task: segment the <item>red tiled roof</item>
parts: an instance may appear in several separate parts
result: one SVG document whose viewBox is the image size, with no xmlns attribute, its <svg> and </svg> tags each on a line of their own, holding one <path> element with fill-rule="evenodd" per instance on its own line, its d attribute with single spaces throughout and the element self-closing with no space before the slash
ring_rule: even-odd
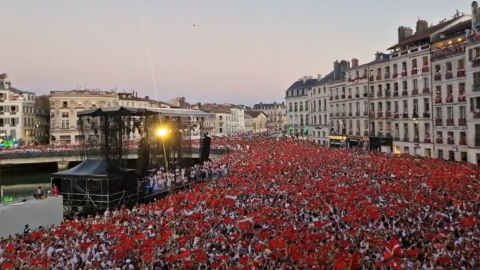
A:
<svg viewBox="0 0 480 270">
<path fill-rule="evenodd" d="M 455 18 L 448 20 L 438 24 L 430 27 L 424 32 L 419 34 L 415 34 L 411 36 L 408 37 L 399 43 L 387 49 L 389 50 L 397 48 L 397 47 L 405 45 L 422 40 L 428 38 L 434 33 L 442 28 L 446 26 L 458 18 Z"/>
</svg>

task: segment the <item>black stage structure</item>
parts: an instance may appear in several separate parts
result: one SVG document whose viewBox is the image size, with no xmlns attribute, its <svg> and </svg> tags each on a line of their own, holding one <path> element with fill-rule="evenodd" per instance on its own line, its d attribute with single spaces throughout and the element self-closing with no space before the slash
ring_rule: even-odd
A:
<svg viewBox="0 0 480 270">
<path fill-rule="evenodd" d="M 63 200 L 66 211 L 76 211 L 80 208 L 95 209 L 115 208 L 123 204 L 135 203 L 142 198 L 142 186 L 149 171 L 158 169 L 162 167 L 166 168 L 185 167 L 187 158 L 191 161 L 192 154 L 200 154 L 198 148 L 192 147 L 192 135 L 198 134 L 202 137 L 206 137 L 203 131 L 204 124 L 213 115 L 202 111 L 182 109 L 160 108 L 104 107 L 86 110 L 77 113 L 80 144 L 82 145 L 81 155 L 85 161 L 72 169 L 52 175 L 52 183 L 58 186 L 59 194 L 63 196 Z M 209 145 L 207 150 L 204 146 L 201 155 L 203 159 L 208 159 Z M 135 169 L 127 169 L 131 161 L 137 158 Z"/>
</svg>

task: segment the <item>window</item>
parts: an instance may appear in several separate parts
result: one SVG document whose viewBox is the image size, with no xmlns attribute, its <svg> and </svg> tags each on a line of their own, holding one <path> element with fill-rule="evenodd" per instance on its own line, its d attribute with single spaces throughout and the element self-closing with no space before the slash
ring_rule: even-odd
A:
<svg viewBox="0 0 480 270">
<path fill-rule="evenodd" d="M 447 107 L 447 119 L 453 119 L 454 117 L 453 111 L 453 107 Z"/>
<path fill-rule="evenodd" d="M 402 62 L 402 71 L 406 71 L 407 69 L 407 62 Z"/>
<path fill-rule="evenodd" d="M 67 108 L 68 106 L 68 102 L 67 101 L 63 101 L 62 105 L 63 103 L 62 107 L 64 108 Z"/>
<path fill-rule="evenodd" d="M 397 74 L 398 73 L 398 69 L 397 64 L 394 64 L 393 67 L 393 74 Z"/>
<path fill-rule="evenodd" d="M 403 100 L 403 107 L 404 111 L 402 112 L 407 113 L 408 113 L 408 101 L 407 100 Z"/>
<path fill-rule="evenodd" d="M 447 62 L 446 65 L 446 70 L 448 71 L 452 71 L 452 63 L 451 62 Z"/>
<path fill-rule="evenodd" d="M 67 112 L 62 112 L 62 118 L 69 118 L 69 113 Z"/>
<path fill-rule="evenodd" d="M 459 61 L 458 59 L 458 65 L 457 65 L 459 70 L 461 70 L 465 69 L 465 63 L 464 59 L 460 59 Z"/>
<path fill-rule="evenodd" d="M 404 123 L 404 137 L 407 137 L 405 138 L 409 137 L 409 127 L 408 123 Z"/>
<path fill-rule="evenodd" d="M 469 52 L 469 61 L 475 60 L 480 58 L 480 47 L 475 47 L 477 48 L 470 49 Z"/>
<path fill-rule="evenodd" d="M 412 68 L 416 68 L 417 66 L 417 61 L 418 60 L 414 59 L 412 61 Z"/>
<path fill-rule="evenodd" d="M 418 80 L 414 79 L 413 82 L 413 88 L 414 90 L 418 90 Z"/>
<path fill-rule="evenodd" d="M 425 136 L 426 138 L 430 138 L 430 123 L 425 123 L 424 126 L 425 132 Z"/>
<path fill-rule="evenodd" d="M 414 113 L 418 113 L 418 99 L 414 99 L 413 101 Z"/>
<path fill-rule="evenodd" d="M 424 77 L 423 80 L 423 85 L 424 85 L 423 89 L 429 89 L 430 87 L 429 77 Z"/>
<path fill-rule="evenodd" d="M 399 108 L 398 101 L 394 101 L 394 112 L 398 113 L 399 112 Z"/>
<path fill-rule="evenodd" d="M 355 90 L 355 94 L 358 95 L 359 95 L 359 87 L 356 87 Z"/>
<path fill-rule="evenodd" d="M 423 66 L 428 66 L 429 60 L 427 56 L 425 56 L 422 58 Z"/>
<path fill-rule="evenodd" d="M 356 107 L 355 105 L 356 109 L 356 113 L 359 114 L 360 112 L 360 103 L 358 102 L 356 102 Z"/>
<path fill-rule="evenodd" d="M 436 109 L 435 107 L 436 113 L 436 118 L 439 119 L 443 119 L 443 112 L 441 107 L 437 107 Z"/>
<path fill-rule="evenodd" d="M 403 90 L 405 91 L 409 90 L 406 88 L 408 88 L 408 84 L 407 81 L 402 81 Z"/>
<path fill-rule="evenodd" d="M 68 129 L 69 127 L 69 120 L 67 119 L 62 119 L 61 124 L 63 126 L 60 126 L 64 129 Z"/>
<path fill-rule="evenodd" d="M 466 107 L 464 106 L 459 106 L 459 117 L 460 119 L 464 119 L 468 118 L 466 116 Z"/>
<path fill-rule="evenodd" d="M 424 112 L 429 113 L 430 111 L 430 105 L 429 100 L 431 99 L 427 98 L 424 98 Z"/>
<path fill-rule="evenodd" d="M 473 84 L 476 85 L 480 85 L 480 72 L 477 72 L 473 73 Z"/>
<path fill-rule="evenodd" d="M 352 103 L 349 103 L 349 108 L 348 112 L 351 113 L 352 113 Z"/>
<path fill-rule="evenodd" d="M 437 72 L 437 73 L 441 71 L 441 66 L 439 65 L 435 65 L 435 72 Z"/>
</svg>

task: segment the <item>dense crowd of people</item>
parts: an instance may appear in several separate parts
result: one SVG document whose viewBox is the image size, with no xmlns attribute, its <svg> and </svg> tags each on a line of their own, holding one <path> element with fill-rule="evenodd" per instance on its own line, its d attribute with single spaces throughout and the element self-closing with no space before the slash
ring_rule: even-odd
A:
<svg viewBox="0 0 480 270">
<path fill-rule="evenodd" d="M 225 155 L 221 161 L 229 166 L 229 176 L 216 181 L 194 184 L 191 188 L 150 204 L 135 206 L 132 210 L 122 207 L 91 217 L 66 221 L 62 224 L 5 239 L 0 242 L 0 269 L 128 269 L 132 270 L 163 269 L 263 269 L 268 270 L 305 269 L 380 270 L 395 269 L 429 270 L 442 269 L 480 269 L 480 229 L 478 221 L 480 213 L 480 185 L 477 167 L 464 163 L 453 163 L 436 159 L 423 159 L 405 155 L 397 155 L 342 149 L 331 149 L 301 141 L 258 140 L 237 141 L 243 150 Z"/>
</svg>

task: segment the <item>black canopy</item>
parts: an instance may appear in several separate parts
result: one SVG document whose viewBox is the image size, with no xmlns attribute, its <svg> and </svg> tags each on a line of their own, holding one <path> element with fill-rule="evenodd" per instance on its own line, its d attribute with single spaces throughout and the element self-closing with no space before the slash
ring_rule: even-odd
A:
<svg viewBox="0 0 480 270">
<path fill-rule="evenodd" d="M 113 166 L 109 164 L 104 160 L 95 160 L 87 159 L 80 164 L 75 167 L 65 171 L 54 173 L 52 175 L 53 178 L 74 178 L 78 179 L 85 178 L 105 179 L 105 180 L 109 179 L 113 176 L 120 176 L 128 172 L 133 171 L 133 169 L 128 169 L 120 168 Z"/>
</svg>

